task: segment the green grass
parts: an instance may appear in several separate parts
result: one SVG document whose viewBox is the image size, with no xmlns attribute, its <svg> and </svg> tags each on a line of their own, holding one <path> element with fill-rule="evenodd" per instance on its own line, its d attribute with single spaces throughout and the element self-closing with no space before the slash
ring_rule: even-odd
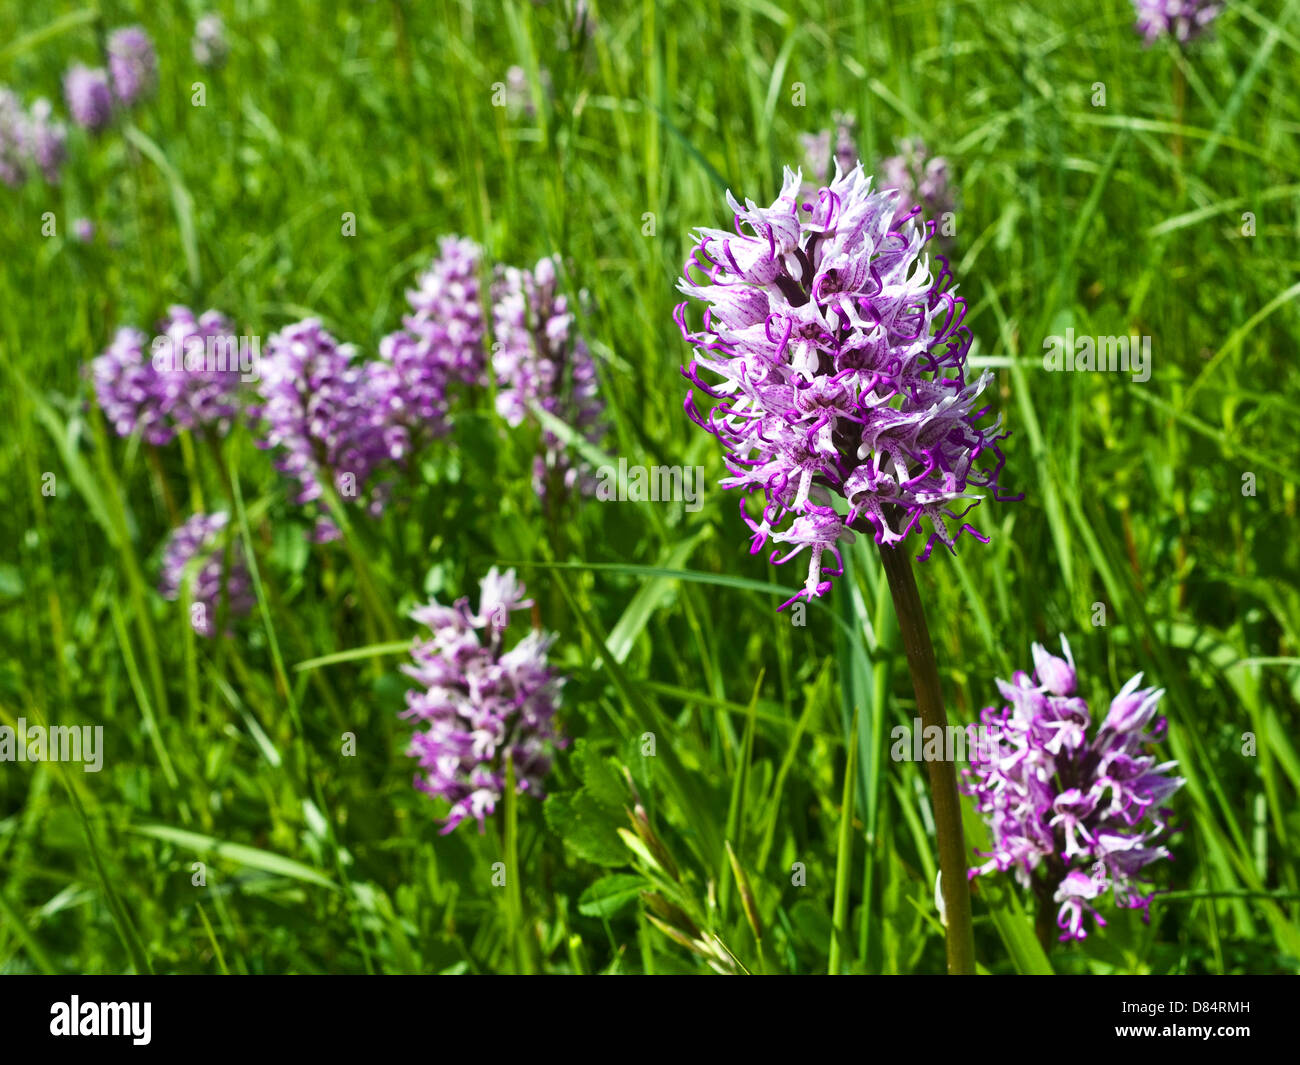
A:
<svg viewBox="0 0 1300 1065">
<path fill-rule="evenodd" d="M 141 20 L 160 46 L 162 88 L 126 127 L 94 140 L 73 131 L 62 187 L 0 188 L 0 485 L 1 720 L 104 725 L 105 769 L 0 762 L 0 972 L 37 972 L 937 972 L 944 964 L 924 767 L 889 761 L 889 728 L 914 717 L 912 690 L 871 544 L 854 546 L 848 578 L 798 626 L 774 610 L 798 576 L 752 557 L 715 446 L 682 415 L 684 346 L 671 317 L 691 227 L 729 224 L 723 189 L 770 203 L 804 133 L 853 110 L 868 163 L 914 134 L 949 159 L 960 195 L 954 268 L 994 401 L 1013 430 L 1004 482 L 1024 502 L 981 505 L 974 518 L 993 541 L 917 567 L 951 717 L 966 722 L 997 697 L 993 678 L 1030 665 L 1029 642 L 1067 633 L 1095 708 L 1138 669 L 1165 688 L 1171 751 L 1188 783 L 1176 800 L 1180 827 L 1149 924 L 1108 907 L 1105 933 L 1042 953 L 1025 896 L 1008 880 L 980 879 L 974 903 L 977 959 L 988 972 L 1294 972 L 1300 964 L 1300 755 L 1300 549 L 1296 546 L 1300 177 L 1300 1 L 1231 4 L 1213 38 L 1187 51 L 1140 47 L 1128 2 L 600 3 L 591 41 L 570 40 L 560 3 L 222 3 L 234 50 L 223 71 L 201 72 L 188 53 L 195 6 L 0 2 L 0 84 L 57 100 L 66 64 L 95 58 L 98 31 Z M 260 336 L 310 313 L 370 353 L 401 318 L 404 291 L 449 231 L 480 239 L 494 261 L 523 265 L 558 251 L 571 289 L 590 294 L 582 327 L 597 356 L 613 429 L 601 449 L 634 463 L 705 466 L 704 508 L 588 501 L 548 516 L 528 486 L 533 439 L 505 428 L 484 396 L 458 412 L 455 435 L 416 465 L 382 520 L 352 517 L 346 546 L 306 546 L 308 522 L 244 426 L 218 446 L 196 437 L 157 451 L 116 438 L 93 407 L 82 371 L 120 324 L 150 325 L 172 303 L 219 307 Z M 400 667 L 414 604 L 464 595 L 496 563 L 520 566 L 570 679 L 561 720 L 577 743 L 559 757 L 548 802 L 509 802 L 482 837 L 470 826 L 439 837 L 436 806 L 411 788 Z M 181 606 L 156 595 L 158 549 L 171 527 L 197 507 L 226 510 L 257 566 L 258 607 L 232 640 L 196 640 Z M 1152 336 L 1152 379 L 1043 372 L 1042 338 L 1071 326 L 1080 334 Z M 493 86 L 514 63 L 529 72 L 536 117 L 492 107 Z M 89 247 L 66 237 L 78 215 L 102 230 Z M 631 780 L 648 820 L 629 818 Z M 984 843 L 968 809 L 968 844 Z"/>
</svg>

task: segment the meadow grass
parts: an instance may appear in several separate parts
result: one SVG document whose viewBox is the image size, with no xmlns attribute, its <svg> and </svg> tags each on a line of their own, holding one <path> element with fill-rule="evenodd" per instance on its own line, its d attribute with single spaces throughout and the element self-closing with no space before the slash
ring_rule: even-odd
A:
<svg viewBox="0 0 1300 1065">
<path fill-rule="evenodd" d="M 768 204 L 802 154 L 798 136 L 855 112 L 867 167 L 912 135 L 949 160 L 960 198 L 953 265 L 975 338 L 973 365 L 995 370 L 994 401 L 1012 430 L 1003 485 L 1026 498 L 977 510 L 987 547 L 969 539 L 917 568 L 951 720 L 967 723 L 998 698 L 993 678 L 1030 667 L 1029 643 L 1068 635 L 1094 708 L 1138 670 L 1167 690 L 1168 749 L 1187 781 L 1151 921 L 1107 908 L 1108 929 L 1075 946 L 1039 945 L 1028 898 L 1007 878 L 980 878 L 974 900 L 977 959 L 986 972 L 1285 973 L 1300 965 L 1300 755 L 1300 549 L 1296 543 L 1300 186 L 1300 0 L 1229 4 L 1212 37 L 1189 48 L 1141 47 L 1128 2 L 809 3 L 748 0 L 595 4 L 591 39 L 573 32 L 563 3 L 222 3 L 233 51 L 223 70 L 202 71 L 188 53 L 197 4 L 0 3 L 0 82 L 57 99 L 68 62 L 93 59 L 104 29 L 139 20 L 159 44 L 161 89 L 128 123 L 95 140 L 73 130 L 62 186 L 0 189 L 0 485 L 1 720 L 105 726 L 105 770 L 47 763 L 0 765 L 0 972 L 696 972 L 905 973 L 942 971 L 934 840 L 923 765 L 889 760 L 889 731 L 916 710 L 875 548 L 860 537 L 832 594 L 809 607 L 802 627 L 776 609 L 800 577 L 752 556 L 716 444 L 683 416 L 685 346 L 671 317 L 692 227 L 730 225 L 724 190 Z M 596 355 L 612 428 L 600 451 L 636 464 L 705 467 L 704 505 L 538 501 L 529 484 L 535 432 L 507 430 L 484 396 L 457 409 L 452 437 L 422 454 L 379 521 L 352 515 L 344 545 L 309 546 L 307 519 L 247 427 L 158 449 L 116 437 L 94 407 L 83 371 L 120 324 L 151 325 L 171 303 L 220 308 L 257 336 L 311 314 L 369 353 L 400 322 L 405 290 L 448 232 L 482 241 L 492 261 L 524 266 L 558 252 L 568 291 L 588 293 L 581 328 Z M 401 673 L 416 604 L 469 595 L 492 564 L 517 567 L 570 677 L 560 721 L 574 743 L 558 757 L 548 801 L 509 800 L 487 827 L 439 836 L 436 805 L 412 789 Z M 225 509 L 255 567 L 257 607 L 231 639 L 203 640 L 156 590 L 159 544 L 194 509 Z M 1044 373 L 1043 339 L 1065 332 L 1152 337 L 1151 380 L 1116 373 Z M 535 114 L 492 105 L 510 65 L 527 72 Z M 79 215 L 101 229 L 89 246 L 68 236 Z M 702 933 L 698 953 L 673 940 L 684 919 Z M 986 832 L 966 802 L 967 844 L 982 848 Z"/>
</svg>

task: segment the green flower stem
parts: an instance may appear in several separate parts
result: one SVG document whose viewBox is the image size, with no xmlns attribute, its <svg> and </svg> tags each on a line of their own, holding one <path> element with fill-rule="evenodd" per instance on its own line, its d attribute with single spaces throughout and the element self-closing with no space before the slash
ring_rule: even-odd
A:
<svg viewBox="0 0 1300 1065">
<path fill-rule="evenodd" d="M 955 769 L 951 761 L 926 760 L 938 843 L 942 895 L 946 917 L 948 974 L 973 974 L 975 970 L 970 895 L 967 876 L 967 859 Z M 880 547 L 880 553 L 892 596 L 923 728 L 938 727 L 946 737 L 947 719 L 942 700 L 934 653 L 907 548 Z"/>
</svg>

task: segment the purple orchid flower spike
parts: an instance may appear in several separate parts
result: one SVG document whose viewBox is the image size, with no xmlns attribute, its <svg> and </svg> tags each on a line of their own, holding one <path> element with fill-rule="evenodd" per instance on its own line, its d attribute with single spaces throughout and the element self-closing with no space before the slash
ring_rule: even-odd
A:
<svg viewBox="0 0 1300 1065">
<path fill-rule="evenodd" d="M 486 384 L 485 324 L 478 275 L 483 249 L 472 240 L 451 236 L 441 238 L 439 254 L 417 280 L 418 287 L 406 293 L 412 312 L 403 318 L 403 327 L 381 339 L 380 355 L 396 375 L 398 401 L 404 424 L 415 444 L 449 434 L 453 392 L 459 386 L 482 386 Z"/>
<path fill-rule="evenodd" d="M 407 393 L 395 367 L 381 360 L 364 362 L 350 345 L 341 344 L 314 318 L 284 328 L 270 338 L 259 366 L 259 404 L 254 413 L 261 425 L 257 447 L 276 450 L 276 468 L 299 484 L 298 503 L 306 503 L 324 496 L 322 481 L 331 484 L 344 504 L 362 502 L 368 514 L 378 516 L 386 505 L 392 484 L 382 476 L 405 463 L 411 449 L 406 412 Z M 313 537 L 318 543 L 337 539 L 342 535 L 331 519 L 321 517 Z"/>
<path fill-rule="evenodd" d="M 924 142 L 917 138 L 906 138 L 898 143 L 899 154 L 883 159 L 880 165 L 880 179 L 883 186 L 897 188 L 899 192 L 897 217 L 901 218 L 918 211 L 922 218 L 939 224 L 955 210 L 955 200 L 950 183 L 950 169 L 947 160 L 941 156 L 931 156 Z M 950 250 L 952 241 L 940 235 L 939 241 L 945 249 Z"/>
<path fill-rule="evenodd" d="M 1097 907 L 1109 891 L 1119 907 L 1142 909 L 1145 918 L 1153 892 L 1143 890 L 1142 870 L 1151 863 L 1171 856 L 1161 841 L 1168 832 L 1171 813 L 1164 805 L 1185 782 L 1172 774 L 1177 762 L 1160 762 L 1150 747 L 1162 738 L 1167 722 L 1155 716 L 1163 690 L 1140 689 L 1141 673 L 1128 682 L 1112 702 L 1105 718 L 1088 736 L 1093 717 L 1087 703 L 1073 694 L 1078 680 L 1069 646 L 1063 637 L 1064 660 L 1034 644 L 1035 678 L 1018 672 L 1011 683 L 997 681 L 1009 705 L 982 711 L 983 733 L 963 787 L 988 823 L 994 844 L 985 863 L 970 871 L 971 877 L 1009 871 L 1039 898 L 1039 935 L 1045 935 L 1053 905 L 1061 940 L 1086 939 L 1085 917 L 1105 926 Z"/>
<path fill-rule="evenodd" d="M 1149 47 L 1162 37 L 1170 37 L 1181 46 L 1189 43 L 1207 32 L 1225 6 L 1220 0 L 1133 0 L 1137 18 L 1136 28 L 1143 37 L 1145 45 Z"/>
<path fill-rule="evenodd" d="M 112 119 L 114 103 L 108 73 L 102 69 L 90 69 L 77 63 L 70 68 L 64 78 L 64 95 L 69 112 L 77 125 L 93 133 L 99 132 L 107 126 Z"/>
<path fill-rule="evenodd" d="M 402 667 L 421 686 L 408 691 L 405 714 L 426 726 L 413 735 L 408 753 L 420 761 L 415 787 L 452 805 L 442 831 L 445 835 L 467 818 L 477 821 L 481 833 L 500 801 L 506 785 L 506 758 L 513 764 L 517 793 L 542 797 L 543 781 L 551 766 L 551 748 L 563 745 L 553 723 L 563 680 L 548 663 L 548 651 L 555 637 L 533 630 L 507 651 L 503 644 L 511 613 L 531 607 L 512 569 L 500 574 L 494 566 L 483 580 L 477 614 L 465 598 L 450 607 L 432 603 L 413 612 L 411 617 L 432 629 L 431 639 L 416 641 L 412 650 L 414 664 Z"/>
<path fill-rule="evenodd" d="M 1000 500 L 998 479 L 1002 466 L 1000 421 L 983 425 L 988 409 L 977 402 L 992 375 L 967 382 L 964 365 L 971 338 L 962 323 L 966 304 L 955 296 L 944 259 L 933 274 L 925 249 L 935 230 L 910 213 L 899 216 L 896 190 L 876 191 L 859 164 L 845 172 L 837 159 L 834 180 L 811 196 L 802 193 L 801 174 L 787 169 L 777 202 L 766 208 L 728 196 L 737 232 L 701 228 L 678 289 L 706 306 L 700 330 L 687 324 L 685 302 L 675 314 L 684 337 L 697 348 L 694 360 L 682 371 L 694 387 L 685 404 L 690 418 L 722 443 L 729 475 L 719 485 L 762 499 L 761 516 L 753 518 L 741 503 L 756 554 L 771 539 L 778 547 L 769 558 L 778 565 L 806 552 L 808 575 L 795 599 L 822 596 L 841 571 L 838 545 L 849 542 L 855 528 L 887 547 L 926 531 L 923 560 L 938 542 L 951 551 L 962 532 L 986 540 L 963 516 L 989 491 Z"/>
<path fill-rule="evenodd" d="M 178 431 L 208 428 L 221 436 L 227 432 L 240 408 L 241 375 L 236 357 L 238 346 L 233 323 L 220 311 L 210 310 L 196 317 L 187 306 L 172 305 L 152 340 L 137 328 L 120 327 L 107 350 L 90 362 L 90 371 L 97 402 L 119 436 L 128 436 L 138 431 L 145 442 L 159 447 L 173 441 Z"/>
<path fill-rule="evenodd" d="M 52 105 L 46 98 L 39 98 L 32 104 L 28 120 L 28 145 L 32 160 L 50 185 L 59 184 L 61 168 L 66 158 L 66 127 L 54 118 Z"/>
<path fill-rule="evenodd" d="M 537 406 L 568 424 L 593 445 L 599 444 L 607 431 L 595 362 L 577 327 L 576 317 L 559 285 L 557 256 L 542 258 L 533 269 L 500 268 L 492 286 L 494 346 L 491 361 L 497 387 L 496 410 L 511 428 L 518 427 L 532 416 L 531 407 Z M 544 500 L 557 485 L 563 493 L 594 494 L 598 483 L 588 465 L 551 430 L 541 429 L 542 452 L 534 458 L 533 489 Z"/>
<path fill-rule="evenodd" d="M 27 178 L 29 120 L 17 95 L 11 90 L 0 85 L 0 182 L 15 188 L 23 185 Z"/>
<path fill-rule="evenodd" d="M 141 26 L 127 26 L 110 33 L 107 43 L 108 63 L 114 96 L 125 106 L 131 107 L 155 88 L 158 78 L 158 61 L 152 40 Z"/>
<path fill-rule="evenodd" d="M 232 618 L 247 615 L 255 603 L 249 574 L 241 546 L 236 542 L 232 549 L 229 567 L 225 566 L 224 554 L 219 550 L 220 537 L 229 520 L 225 511 L 211 514 L 196 513 L 172 532 L 163 549 L 159 591 L 164 598 L 173 601 L 180 598 L 188 568 L 194 559 L 196 570 L 190 590 L 191 612 L 190 623 L 195 632 L 208 639 L 214 636 L 223 593 L 227 599 L 228 616 Z"/>
</svg>

